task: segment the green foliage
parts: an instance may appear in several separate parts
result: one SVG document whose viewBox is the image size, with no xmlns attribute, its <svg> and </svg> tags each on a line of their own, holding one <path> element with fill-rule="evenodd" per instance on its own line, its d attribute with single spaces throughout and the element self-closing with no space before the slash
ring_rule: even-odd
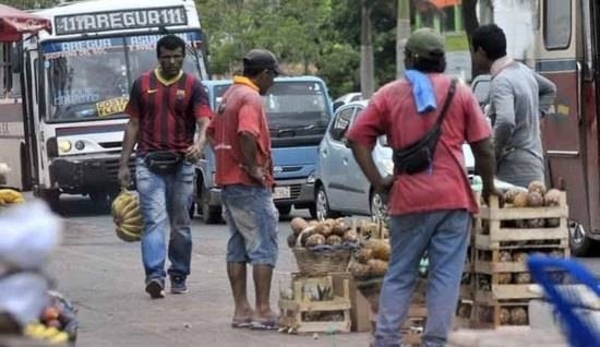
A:
<svg viewBox="0 0 600 347">
<path fill-rule="evenodd" d="M 207 41 L 209 52 L 209 69 L 213 75 L 229 75 L 239 70 L 241 59 L 245 52 L 253 48 L 260 47 L 272 50 L 293 74 L 316 74 L 326 80 L 334 97 L 360 89 L 360 48 L 361 2 L 356 0 L 196 0 Z M 387 81 L 393 79 L 395 74 L 395 28 L 396 0 L 371 0 L 374 35 L 373 39 L 376 67 L 376 80 Z"/>
</svg>

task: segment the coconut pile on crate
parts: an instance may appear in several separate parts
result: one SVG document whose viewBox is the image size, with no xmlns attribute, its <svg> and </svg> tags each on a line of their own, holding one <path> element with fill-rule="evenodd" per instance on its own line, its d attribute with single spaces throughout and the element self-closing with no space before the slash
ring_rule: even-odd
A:
<svg viewBox="0 0 600 347">
<path fill-rule="evenodd" d="M 508 189 L 504 194 L 505 208 L 514 208 L 533 207 L 531 208 L 560 206 L 561 202 L 561 192 L 557 189 L 551 189 L 547 190 L 545 184 L 540 181 L 532 181 L 526 190 L 519 188 Z M 560 223 L 560 218 L 537 218 L 535 219 L 525 219 L 510 221 L 503 221 L 502 227 L 531 228 L 558 227 Z"/>
<path fill-rule="evenodd" d="M 352 250 L 358 246 L 358 234 L 343 218 L 333 219 L 327 219 L 323 221 L 318 221 L 314 220 L 308 221 L 302 218 L 296 217 L 289 223 L 292 231 L 288 237 L 287 242 L 295 257 L 298 267 L 300 273 L 306 276 L 313 276 L 346 271 L 350 260 Z"/>
</svg>

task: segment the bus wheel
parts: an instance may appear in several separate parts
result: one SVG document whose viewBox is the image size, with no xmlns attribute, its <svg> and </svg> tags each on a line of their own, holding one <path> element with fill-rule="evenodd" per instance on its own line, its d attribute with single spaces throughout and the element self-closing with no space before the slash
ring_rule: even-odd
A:
<svg viewBox="0 0 600 347">
<path fill-rule="evenodd" d="M 60 204 L 60 193 L 58 190 L 54 189 L 43 189 L 38 192 L 40 198 L 45 201 L 53 212 L 57 213 L 59 212 Z"/>
</svg>

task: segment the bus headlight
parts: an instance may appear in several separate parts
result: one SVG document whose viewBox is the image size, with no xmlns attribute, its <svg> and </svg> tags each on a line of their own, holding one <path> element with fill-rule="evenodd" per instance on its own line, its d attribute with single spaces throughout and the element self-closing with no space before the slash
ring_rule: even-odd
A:
<svg viewBox="0 0 600 347">
<path fill-rule="evenodd" d="M 316 179 L 315 174 L 315 172 L 314 171 L 310 173 L 306 180 L 306 183 L 310 184 L 314 184 Z"/>
<path fill-rule="evenodd" d="M 58 148 L 60 153 L 67 153 L 72 149 L 72 145 L 70 141 L 66 140 L 59 140 L 58 143 Z"/>
</svg>

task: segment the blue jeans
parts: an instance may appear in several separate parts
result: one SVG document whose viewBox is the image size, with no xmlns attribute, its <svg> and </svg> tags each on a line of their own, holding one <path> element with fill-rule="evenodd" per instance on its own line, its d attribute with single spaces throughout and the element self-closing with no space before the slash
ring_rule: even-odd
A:
<svg viewBox="0 0 600 347">
<path fill-rule="evenodd" d="M 272 198 L 272 193 L 269 188 L 238 185 L 230 185 L 222 188 L 221 195 L 224 208 L 224 217 L 230 229 L 231 236 L 228 242 L 227 253 L 227 263 L 249 263 L 253 265 L 263 264 L 275 267 L 278 253 L 277 226 L 279 215 Z"/>
<path fill-rule="evenodd" d="M 428 312 L 426 325 L 422 339 L 422 347 L 445 346 L 448 332 L 451 328 L 459 296 L 459 289 L 469 241 L 471 214 L 465 210 L 453 210 L 427 213 L 418 213 L 391 217 L 391 229 L 390 233 L 391 255 L 388 271 L 384 279 L 380 299 L 376 333 L 374 346 L 381 347 L 401 346 L 400 328 L 406 318 L 416 280 L 418 276 L 419 264 L 423 254 L 427 249 L 429 260 L 429 274 L 427 282 L 426 303 Z"/>
<path fill-rule="evenodd" d="M 165 234 L 169 232 L 168 254 L 171 265 L 167 273 L 171 276 L 187 276 L 190 272 L 191 252 L 192 248 L 191 231 L 191 221 L 188 213 L 192 199 L 195 168 L 191 163 L 184 161 L 176 173 L 168 175 L 160 175 L 149 171 L 142 158 L 136 158 L 136 184 L 139 195 L 141 211 L 144 223 L 141 245 L 142 257 L 147 283 L 153 279 L 164 280 L 166 274 L 164 269 L 166 254 Z"/>
</svg>

